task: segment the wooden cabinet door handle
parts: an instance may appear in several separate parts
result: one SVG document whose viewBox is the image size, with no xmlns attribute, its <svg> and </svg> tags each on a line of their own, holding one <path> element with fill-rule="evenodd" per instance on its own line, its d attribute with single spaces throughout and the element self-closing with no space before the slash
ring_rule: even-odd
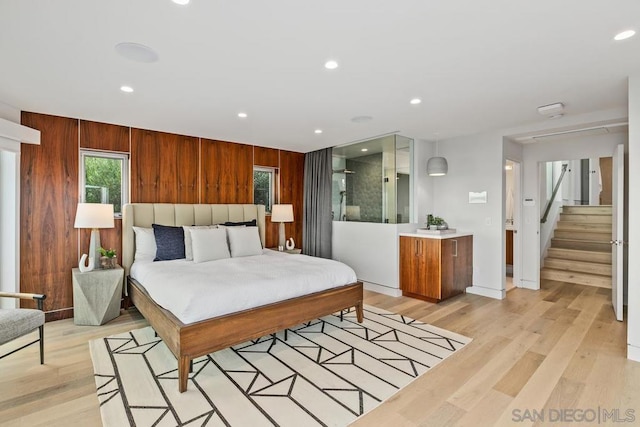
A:
<svg viewBox="0 0 640 427">
<path fill-rule="evenodd" d="M 455 245 L 453 256 L 453 257 L 457 257 L 458 255 L 458 241 L 456 240 L 452 240 L 452 241 Z"/>
<path fill-rule="evenodd" d="M 419 243 L 417 239 L 415 241 L 415 254 L 418 255 L 419 255 Z"/>
</svg>

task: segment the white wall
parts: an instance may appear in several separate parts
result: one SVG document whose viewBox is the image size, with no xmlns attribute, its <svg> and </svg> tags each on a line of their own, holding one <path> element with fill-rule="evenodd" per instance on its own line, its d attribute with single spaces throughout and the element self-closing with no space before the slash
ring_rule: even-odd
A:
<svg viewBox="0 0 640 427">
<path fill-rule="evenodd" d="M 629 133 L 628 156 L 628 188 L 635 190 L 628 192 L 628 218 L 633 218 L 637 221 L 628 221 L 628 259 L 634 261 L 628 263 L 628 358 L 640 361 L 640 262 L 640 224 L 637 220 L 640 216 L 640 165 L 640 74 L 629 78 Z"/>
<path fill-rule="evenodd" d="M 435 155 L 435 143 L 424 140 L 414 139 L 413 152 L 414 167 L 413 168 L 414 198 L 414 221 L 422 226 L 426 221 L 427 214 L 433 213 L 436 208 L 435 203 L 433 189 L 434 182 L 438 182 L 439 177 L 428 177 L 426 170 L 426 164 L 428 159 Z"/>
<path fill-rule="evenodd" d="M 394 296 L 400 296 L 401 292 L 399 288 L 399 264 L 398 260 L 399 252 L 399 232 L 414 232 L 418 224 L 392 224 L 340 221 L 334 221 L 332 229 L 332 258 L 345 263 L 354 269 L 359 280 L 366 282 L 365 287 L 372 290 Z"/>
<path fill-rule="evenodd" d="M 502 134 L 496 132 L 448 140 L 439 144 L 439 154 L 448 160 L 449 170 L 447 176 L 431 178 L 435 203 L 433 214 L 444 218 L 452 228 L 472 232 L 474 241 L 473 264 L 473 286 L 466 291 L 496 298 L 504 298 L 503 282 L 505 266 L 504 261 L 504 192 L 503 179 L 504 171 Z M 468 196 L 471 191 L 476 192 L 487 191 L 488 199 L 487 204 L 468 204 Z M 419 160 L 426 164 L 428 157 Z"/>
<path fill-rule="evenodd" d="M 540 250 L 540 211 L 546 200 L 540 200 L 539 181 L 539 166 L 541 162 L 569 159 L 604 157 L 612 155 L 617 144 L 625 144 L 628 136 L 624 132 L 586 137 L 575 137 L 552 142 L 528 144 L 523 147 L 524 163 L 523 198 L 536 198 L 536 207 L 523 207 L 523 214 L 524 218 L 522 232 L 523 257 L 522 286 L 531 289 L 539 289 Z"/>
<path fill-rule="evenodd" d="M 19 242 L 20 238 L 20 158 L 21 140 L 33 143 L 39 143 L 39 133 L 19 125 L 20 119 L 20 111 L 0 102 L 0 290 L 7 292 L 19 292 L 20 262 L 19 264 L 20 248 Z M 3 297 L 0 301 L 0 308 L 15 308 L 18 304 L 18 300 Z"/>
</svg>

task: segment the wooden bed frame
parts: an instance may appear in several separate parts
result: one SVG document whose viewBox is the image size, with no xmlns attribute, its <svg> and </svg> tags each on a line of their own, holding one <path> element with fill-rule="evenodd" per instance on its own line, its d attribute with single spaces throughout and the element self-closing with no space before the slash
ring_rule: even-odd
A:
<svg viewBox="0 0 640 427">
<path fill-rule="evenodd" d="M 264 206 L 256 205 L 181 205 L 159 204 L 133 204 L 123 206 L 123 264 L 127 279 L 129 296 L 134 304 L 147 320 L 178 360 L 179 392 L 186 392 L 190 365 L 193 359 L 230 346 L 254 339 L 351 307 L 355 307 L 358 322 L 363 322 L 363 284 L 359 282 L 247 310 L 188 324 L 184 324 L 170 312 L 156 304 L 141 284 L 128 276 L 135 252 L 132 226 L 150 227 L 152 223 L 167 225 L 205 225 L 229 221 L 244 221 L 256 219 L 264 245 Z M 225 219 L 225 209 L 228 213 Z"/>
</svg>

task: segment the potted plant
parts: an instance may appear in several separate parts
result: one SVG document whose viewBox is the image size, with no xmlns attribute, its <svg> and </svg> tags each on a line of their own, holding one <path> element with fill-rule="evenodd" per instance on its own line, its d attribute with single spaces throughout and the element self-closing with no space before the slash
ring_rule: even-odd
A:
<svg viewBox="0 0 640 427">
<path fill-rule="evenodd" d="M 112 269 L 116 267 L 116 249 L 105 249 L 100 246 L 99 251 L 101 255 L 100 261 L 102 269 Z"/>
<path fill-rule="evenodd" d="M 428 221 L 427 225 L 430 230 L 444 230 L 448 229 L 448 225 L 444 220 L 443 218 L 435 216 L 429 215 L 428 217 Z"/>
</svg>

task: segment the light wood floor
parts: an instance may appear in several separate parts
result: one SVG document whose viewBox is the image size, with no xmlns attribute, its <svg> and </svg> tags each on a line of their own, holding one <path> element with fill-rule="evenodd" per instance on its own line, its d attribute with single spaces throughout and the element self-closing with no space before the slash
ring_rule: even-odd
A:
<svg viewBox="0 0 640 427">
<path fill-rule="evenodd" d="M 626 360 L 626 323 L 615 322 L 610 303 L 610 291 L 591 287 L 547 281 L 540 292 L 517 289 L 510 291 L 507 299 L 500 301 L 473 295 L 463 295 L 437 305 L 405 297 L 394 298 L 370 292 L 366 293 L 366 303 L 411 317 L 474 338 L 469 345 L 406 387 L 376 409 L 357 420 L 356 426 L 449 426 L 532 425 L 524 422 L 513 423 L 514 410 L 521 411 L 571 409 L 619 409 L 622 418 L 628 408 L 635 411 L 636 423 L 640 423 L 640 363 Z M 97 426 L 101 424 L 88 344 L 89 340 L 145 326 L 147 322 L 133 309 L 106 325 L 99 327 L 76 327 L 70 319 L 46 324 L 46 366 L 38 365 L 37 345 L 0 361 L 0 425 L 23 426 Z M 556 423 L 552 425 L 586 425 L 582 423 Z M 0 352 L 8 350 L 12 344 L 6 344 Z"/>
</svg>

